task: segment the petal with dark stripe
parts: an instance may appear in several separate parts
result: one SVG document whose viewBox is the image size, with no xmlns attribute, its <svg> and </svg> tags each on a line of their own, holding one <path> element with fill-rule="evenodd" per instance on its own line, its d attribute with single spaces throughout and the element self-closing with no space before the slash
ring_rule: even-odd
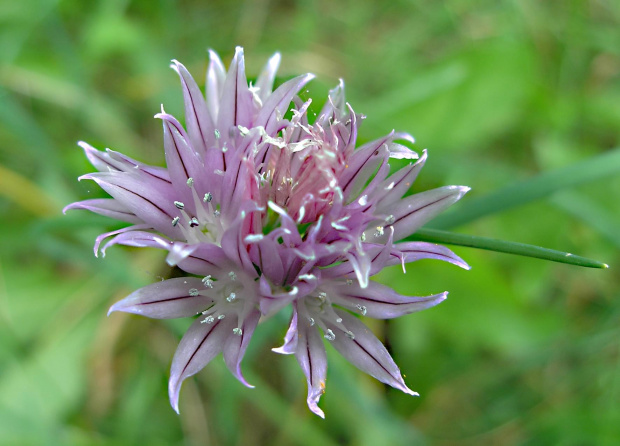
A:
<svg viewBox="0 0 620 446">
<path fill-rule="evenodd" d="M 152 284 L 137 290 L 124 299 L 118 302 L 111 307 L 108 314 L 117 311 L 137 314 L 151 318 L 164 319 L 169 319 L 192 316 L 205 310 L 213 304 L 213 300 L 209 297 L 195 293 L 205 288 L 200 279 L 192 277 L 183 277 L 163 281 Z"/>
<path fill-rule="evenodd" d="M 332 302 L 356 313 L 377 319 L 390 319 L 426 309 L 436 305 L 443 301 L 447 296 L 446 292 L 434 295 L 422 297 L 400 295 L 387 286 L 371 281 L 365 289 L 354 283 L 349 285 L 344 282 L 323 287 L 329 295 Z"/>
<path fill-rule="evenodd" d="M 327 370 L 327 357 L 326 352 L 322 338 L 316 326 L 311 326 L 308 320 L 303 320 L 298 322 L 298 337 L 295 354 L 300 366 L 306 377 L 308 389 L 307 402 L 309 409 L 314 413 L 322 418 L 325 418 L 324 413 L 318 406 L 319 399 L 325 391 L 325 387 Z"/>
<path fill-rule="evenodd" d="M 241 328 L 240 335 L 231 331 L 225 342 L 223 349 L 224 360 L 228 368 L 231 372 L 241 383 L 250 388 L 254 387 L 246 381 L 242 374 L 240 365 L 251 338 L 260 318 L 260 313 L 256 310 L 252 310 L 244 319 L 242 324 L 234 328 Z M 234 319 L 234 315 L 229 315 L 230 319 Z"/>
<path fill-rule="evenodd" d="M 210 324 L 202 323 L 203 318 L 197 318 L 183 337 L 173 357 L 169 382 L 169 396 L 172 407 L 178 413 L 178 402 L 181 385 L 185 379 L 197 373 L 205 367 L 217 354 L 221 352 L 226 338 L 232 335 L 232 329 L 237 321 L 232 318 L 216 319 Z"/>
<path fill-rule="evenodd" d="M 334 324 L 325 319 L 326 326 L 334 332 L 336 338 L 331 341 L 335 348 L 350 362 L 361 370 L 382 382 L 411 395 L 419 395 L 407 387 L 402 377 L 399 369 L 383 344 L 360 320 L 343 310 L 335 309 L 337 315 L 343 319 L 342 324 L 353 334 L 353 338 L 345 334 Z"/>
<path fill-rule="evenodd" d="M 118 220 L 133 223 L 142 223 L 142 220 L 133 214 L 126 206 L 114 199 L 91 199 L 70 204 L 63 209 L 64 214 L 67 210 L 78 209 L 84 209 L 92 212 L 101 215 Z"/>
</svg>

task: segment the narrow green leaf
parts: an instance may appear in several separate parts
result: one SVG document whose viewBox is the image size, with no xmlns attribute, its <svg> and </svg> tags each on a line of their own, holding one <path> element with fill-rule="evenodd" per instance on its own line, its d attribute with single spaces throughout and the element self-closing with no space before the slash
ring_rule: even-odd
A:
<svg viewBox="0 0 620 446">
<path fill-rule="evenodd" d="M 463 246 L 536 258 L 557 262 L 592 268 L 601 268 L 605 269 L 609 267 L 607 264 L 579 256 L 573 254 L 521 243 L 494 239 L 490 238 L 456 233 L 433 229 L 421 228 L 415 234 L 404 240 L 411 241 L 423 241 L 453 245 Z"/>
<path fill-rule="evenodd" d="M 484 196 L 468 200 L 466 205 L 455 211 L 444 214 L 434 219 L 429 226 L 436 229 L 447 229 L 462 225 L 488 215 L 504 211 L 536 200 L 547 196 L 559 190 L 600 179 L 620 172 L 620 147 L 579 163 L 551 171 L 542 173 L 530 179 L 512 184 Z"/>
</svg>

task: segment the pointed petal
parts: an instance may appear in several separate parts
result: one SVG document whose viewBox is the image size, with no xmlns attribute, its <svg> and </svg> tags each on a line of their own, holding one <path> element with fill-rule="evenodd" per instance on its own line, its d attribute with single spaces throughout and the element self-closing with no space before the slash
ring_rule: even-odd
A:
<svg viewBox="0 0 620 446">
<path fill-rule="evenodd" d="M 136 247 L 149 247 L 161 249 L 170 249 L 171 243 L 170 241 L 156 234 L 148 232 L 137 230 L 142 228 L 145 225 L 137 225 L 132 227 L 124 228 L 121 230 L 110 232 L 112 233 L 103 234 L 98 237 L 95 245 L 95 249 L 98 249 L 99 244 L 103 241 L 103 239 L 114 234 L 118 234 L 106 243 L 101 250 L 102 255 L 105 256 L 106 250 L 110 247 L 117 244 Z"/>
<path fill-rule="evenodd" d="M 229 132 L 232 127 L 242 126 L 247 128 L 252 127 L 252 117 L 254 108 L 252 95 L 249 90 L 245 72 L 244 56 L 242 47 L 237 47 L 235 55 L 229 69 L 223 88 L 216 128 L 220 130 L 224 139 L 230 139 Z"/>
<path fill-rule="evenodd" d="M 169 394 L 171 406 L 178 414 L 178 400 L 182 382 L 187 378 L 199 372 L 221 351 L 227 337 L 231 336 L 231 331 L 236 321 L 232 318 L 216 319 L 212 324 L 202 323 L 203 318 L 198 318 L 190 327 L 182 339 L 173 357 L 169 382 Z"/>
<path fill-rule="evenodd" d="M 231 270 L 230 262 L 222 248 L 214 244 L 208 243 L 203 243 L 196 246 L 192 253 L 182 260 L 178 262 L 177 266 L 188 273 L 204 276 L 211 275 L 215 278 L 222 277 L 226 272 Z"/>
<path fill-rule="evenodd" d="M 85 209 L 97 214 L 118 220 L 133 223 L 142 223 L 142 220 L 136 216 L 125 206 L 116 200 L 112 199 L 91 199 L 73 203 L 67 206 L 63 209 L 63 213 L 69 210 L 76 209 Z"/>
<path fill-rule="evenodd" d="M 445 261 L 453 264 L 467 270 L 472 269 L 465 261 L 446 247 L 437 244 L 425 242 L 406 242 L 394 245 L 392 252 L 392 257 L 388 261 L 386 266 L 400 263 L 404 264 L 423 259 L 433 259 Z"/>
<path fill-rule="evenodd" d="M 182 64 L 174 59 L 172 67 L 179 74 L 183 89 L 185 109 L 185 120 L 192 148 L 200 155 L 204 155 L 206 148 L 211 146 L 214 138 L 214 125 L 205 100 L 198 86 L 186 68 Z"/>
<path fill-rule="evenodd" d="M 411 395 L 418 395 L 409 389 L 404 382 L 398 367 L 394 362 L 384 345 L 376 337 L 360 320 L 343 310 L 335 309 L 335 311 L 343 320 L 342 324 L 354 335 L 353 339 L 344 333 L 335 325 L 328 321 L 324 321 L 328 327 L 336 334 L 335 339 L 331 341 L 335 348 L 350 362 L 361 370 L 382 382 Z"/>
<path fill-rule="evenodd" d="M 280 53 L 275 53 L 269 60 L 258 77 L 255 85 L 258 90 L 258 97 L 264 102 L 272 92 L 273 87 L 276 74 L 280 64 L 281 57 Z"/>
<path fill-rule="evenodd" d="M 388 157 L 387 143 L 393 138 L 392 133 L 378 140 L 366 144 L 354 152 L 347 163 L 346 168 L 341 177 L 340 181 L 345 199 L 351 197 L 355 197 L 364 186 L 379 164 Z"/>
<path fill-rule="evenodd" d="M 210 60 L 206 80 L 206 94 L 209 111 L 214 123 L 217 122 L 220 102 L 223 88 L 226 77 L 226 71 L 222 62 L 218 55 L 213 50 L 209 50 L 209 56 Z"/>
<path fill-rule="evenodd" d="M 355 313 L 360 314 L 376 319 L 390 319 L 426 309 L 436 305 L 443 301 L 447 296 L 447 292 L 429 296 L 421 297 L 400 295 L 387 286 L 371 281 L 365 289 L 354 283 L 349 285 L 344 282 L 340 282 L 324 288 L 329 289 L 328 293 L 333 302 Z"/>
<path fill-rule="evenodd" d="M 257 310 L 253 310 L 246 316 L 241 325 L 236 327 L 241 329 L 241 335 L 231 332 L 225 342 L 223 349 L 223 354 L 226 365 L 234 376 L 243 384 L 248 387 L 253 388 L 254 386 L 248 383 L 243 376 L 241 370 L 240 365 L 252 335 L 257 325 L 260 318 L 260 314 Z"/>
<path fill-rule="evenodd" d="M 213 300 L 207 296 L 197 294 L 199 290 L 203 291 L 204 287 L 200 279 L 192 277 L 181 277 L 158 282 L 139 289 L 115 304 L 109 310 L 108 315 L 113 312 L 120 311 L 137 314 L 151 318 L 168 319 L 193 316 L 206 309 L 213 304 Z"/>
<path fill-rule="evenodd" d="M 279 122 L 288 110 L 290 104 L 294 97 L 304 85 L 315 77 L 311 74 L 307 74 L 299 76 L 288 81 L 281 85 L 277 90 L 272 93 L 264 103 L 254 123 L 255 126 L 263 126 L 268 135 L 272 136 L 279 126 Z"/>
<path fill-rule="evenodd" d="M 298 338 L 297 333 L 298 313 L 295 306 L 293 306 L 293 312 L 290 324 L 284 339 L 284 344 L 280 347 L 271 349 L 276 353 L 289 355 L 295 353 L 297 346 Z"/>
<path fill-rule="evenodd" d="M 419 228 L 461 198 L 471 188 L 463 186 L 446 186 L 416 194 L 394 203 L 385 210 L 386 213 L 390 213 L 394 218 L 394 239 L 399 240 L 407 236 L 412 234 Z M 371 242 L 382 238 L 375 236 L 373 231 L 367 231 L 367 240 Z"/>
<path fill-rule="evenodd" d="M 178 211 L 174 206 L 174 194 L 169 184 L 155 178 L 147 176 L 138 172 L 131 174 L 120 172 L 104 172 L 85 175 L 79 178 L 93 180 L 104 190 L 143 221 L 149 223 L 154 228 L 167 235 L 177 238 L 181 235 L 180 230 L 172 226 L 171 221 Z"/>
<path fill-rule="evenodd" d="M 306 377 L 308 389 L 307 403 L 310 410 L 321 418 L 325 418 L 324 413 L 318 406 L 319 399 L 325 391 L 325 386 L 327 370 L 327 357 L 323 341 L 316 326 L 311 326 L 307 320 L 299 321 L 298 328 L 298 339 L 295 354 L 300 366 Z"/>
<path fill-rule="evenodd" d="M 183 201 L 185 204 L 193 206 L 193 199 L 191 190 L 187 183 L 188 179 L 191 178 L 196 181 L 202 181 L 204 176 L 204 166 L 202 161 L 198 155 L 190 146 L 179 130 L 183 130 L 174 117 L 165 113 L 159 113 L 154 117 L 162 119 L 164 134 L 164 143 L 166 162 L 177 198 Z"/>
<path fill-rule="evenodd" d="M 405 167 L 399 170 L 388 178 L 380 185 L 370 199 L 377 202 L 377 213 L 381 213 L 389 206 L 402 198 L 411 187 L 425 163 L 427 159 L 427 151 L 424 150 L 419 160 L 415 163 Z"/>
</svg>

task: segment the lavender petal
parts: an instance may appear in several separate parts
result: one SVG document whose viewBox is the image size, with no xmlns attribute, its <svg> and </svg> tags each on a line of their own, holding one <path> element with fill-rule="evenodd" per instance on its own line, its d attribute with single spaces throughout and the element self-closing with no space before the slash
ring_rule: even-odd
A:
<svg viewBox="0 0 620 446">
<path fill-rule="evenodd" d="M 231 333 L 226 340 L 223 349 L 224 360 L 228 368 L 235 377 L 243 384 L 248 387 L 253 388 L 254 386 L 248 383 L 243 376 L 241 370 L 240 365 L 252 335 L 257 325 L 260 318 L 260 314 L 257 310 L 253 310 L 245 318 L 241 326 L 235 327 L 241 329 L 241 335 Z"/>
<path fill-rule="evenodd" d="M 152 284 L 137 290 L 124 299 L 114 304 L 109 310 L 108 315 L 116 311 L 138 314 L 147 317 L 161 319 L 168 319 L 192 316 L 206 309 L 213 304 L 213 300 L 209 297 L 195 293 L 204 288 L 200 279 L 192 277 L 183 277 L 170 279 Z"/>
</svg>

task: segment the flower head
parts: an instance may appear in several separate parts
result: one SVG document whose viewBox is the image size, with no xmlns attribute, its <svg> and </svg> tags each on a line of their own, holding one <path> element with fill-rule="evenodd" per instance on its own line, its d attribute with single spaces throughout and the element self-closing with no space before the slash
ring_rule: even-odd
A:
<svg viewBox="0 0 620 446">
<path fill-rule="evenodd" d="M 178 411 L 178 396 L 183 380 L 199 371 L 221 351 L 228 369 L 248 387 L 239 366 L 258 321 L 290 305 L 293 313 L 283 346 L 273 351 L 295 355 L 308 380 L 308 405 L 314 413 L 324 416 L 317 403 L 325 388 L 327 366 L 324 339 L 357 367 L 381 381 L 412 395 L 386 348 L 356 316 L 389 319 L 434 306 L 445 299 L 447 292 L 425 297 L 404 296 L 368 279 L 386 266 L 407 263 L 426 258 L 440 259 L 468 269 L 467 264 L 444 246 L 420 242 L 399 242 L 456 201 L 470 189 L 462 186 L 448 186 L 405 197 L 426 160 L 426 151 L 420 156 L 398 141 L 414 141 L 410 135 L 395 132 L 357 148 L 358 128 L 364 117 L 356 114 L 345 100 L 343 81 L 329 93 L 328 101 L 312 123 L 306 114 L 311 101 L 303 102 L 296 94 L 314 76 L 307 74 L 290 80 L 272 90 L 280 55 L 271 58 L 253 87 L 245 78 L 243 52 L 239 47 L 227 72 L 218 56 L 211 51 L 206 83 L 206 99 L 184 66 L 174 60 L 172 67 L 180 76 L 185 102 L 185 127 L 164 111 L 154 116 L 162 120 L 167 168 L 148 166 L 109 149 L 102 153 L 85 143 L 79 143 L 98 172 L 80 177 L 96 181 L 113 198 L 88 200 L 69 205 L 66 209 L 86 209 L 133 225 L 97 237 L 95 254 L 114 244 L 167 249 L 167 262 L 185 271 L 188 276 L 166 280 L 136 291 L 109 309 L 158 318 L 196 317 L 195 321 L 181 341 L 172 363 L 169 391 L 172 406 Z M 389 159 L 411 159 L 410 164 L 390 175 Z"/>
</svg>

